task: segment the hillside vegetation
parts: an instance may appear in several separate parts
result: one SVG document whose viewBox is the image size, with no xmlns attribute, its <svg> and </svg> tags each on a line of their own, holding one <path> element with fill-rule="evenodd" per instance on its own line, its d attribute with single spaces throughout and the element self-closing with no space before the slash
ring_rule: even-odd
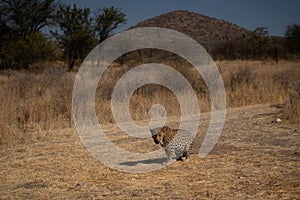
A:
<svg viewBox="0 0 300 200">
<path fill-rule="evenodd" d="M 214 59 L 229 60 L 227 59 L 234 60 L 239 59 L 243 60 L 260 59 L 274 59 L 277 63 L 279 59 L 298 59 L 300 50 L 300 28 L 299 24 L 288 25 L 285 31 L 285 37 L 279 37 L 269 36 L 268 27 L 258 27 L 253 30 L 248 30 L 237 25 L 224 20 L 214 18 L 196 13 L 183 10 L 178 11 L 174 11 L 157 16 L 141 22 L 131 28 L 144 27 L 159 27 L 172 29 L 183 33 L 191 37 L 204 47 Z"/>
<path fill-rule="evenodd" d="M 226 41 L 230 40 L 241 39 L 245 35 L 249 33 L 249 31 L 243 28 L 231 23 L 224 20 L 221 20 L 196 13 L 191 12 L 184 10 L 175 11 L 163 14 L 139 23 L 131 28 L 142 27 L 159 27 L 172 29 L 183 33 L 191 37 L 197 41 L 205 48 L 210 51 Z"/>
</svg>

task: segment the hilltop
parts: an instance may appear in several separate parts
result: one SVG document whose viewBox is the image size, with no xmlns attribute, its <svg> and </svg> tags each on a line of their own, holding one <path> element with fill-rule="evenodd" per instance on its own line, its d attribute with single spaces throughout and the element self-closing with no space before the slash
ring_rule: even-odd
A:
<svg viewBox="0 0 300 200">
<path fill-rule="evenodd" d="M 144 27 L 159 27 L 172 29 L 183 33 L 191 37 L 197 41 L 209 51 L 213 49 L 217 45 L 229 40 L 238 39 L 249 32 L 248 30 L 226 21 L 187 11 L 183 10 L 169 12 L 141 22 L 131 28 Z"/>
</svg>

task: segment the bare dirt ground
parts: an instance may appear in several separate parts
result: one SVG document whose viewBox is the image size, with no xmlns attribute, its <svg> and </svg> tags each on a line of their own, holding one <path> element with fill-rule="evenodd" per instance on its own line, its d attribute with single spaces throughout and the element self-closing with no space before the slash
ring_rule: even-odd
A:
<svg viewBox="0 0 300 200">
<path fill-rule="evenodd" d="M 142 174 L 132 174 L 110 169 L 99 162 L 88 153 L 82 144 L 76 132 L 72 129 L 35 134 L 35 142 L 1 150 L 0 159 L 0 199 L 128 199 L 133 198 L 146 199 L 300 199 L 300 129 L 299 124 L 292 125 L 287 122 L 277 123 L 271 123 L 279 115 L 280 109 L 267 105 L 261 105 L 228 110 L 224 130 L 216 146 L 209 155 L 201 159 L 196 155 L 192 155 L 189 162 L 175 162 L 167 167 L 160 170 Z M 140 142 L 139 148 L 146 148 L 157 149 L 151 138 Z M 121 138 L 119 142 L 121 147 L 134 148 L 135 139 L 129 140 L 125 138 L 123 144 Z M 204 129 L 209 120 L 209 114 L 203 114 L 201 125 Z M 110 128 L 113 133 L 115 128 Z"/>
</svg>

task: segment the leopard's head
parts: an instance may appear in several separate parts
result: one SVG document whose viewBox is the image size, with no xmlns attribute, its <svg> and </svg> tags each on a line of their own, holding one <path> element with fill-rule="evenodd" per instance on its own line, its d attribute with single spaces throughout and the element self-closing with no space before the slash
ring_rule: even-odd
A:
<svg viewBox="0 0 300 200">
<path fill-rule="evenodd" d="M 163 138 L 163 134 L 161 133 L 161 129 L 163 128 L 156 128 L 154 129 L 150 129 L 151 134 L 154 142 L 156 143 L 154 144 L 158 144 L 162 143 Z"/>
<path fill-rule="evenodd" d="M 155 144 L 159 144 L 164 147 L 165 146 L 174 138 L 174 135 L 172 129 L 171 129 L 167 126 L 166 126 L 161 128 L 161 127 L 153 129 L 150 129 L 150 131 L 152 135 L 153 141 L 154 139 Z"/>
</svg>

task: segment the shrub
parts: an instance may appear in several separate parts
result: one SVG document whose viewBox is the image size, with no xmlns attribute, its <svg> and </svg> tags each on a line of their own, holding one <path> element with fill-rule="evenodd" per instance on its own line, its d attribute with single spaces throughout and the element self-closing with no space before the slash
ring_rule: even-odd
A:
<svg viewBox="0 0 300 200">
<path fill-rule="evenodd" d="M 13 40 L 8 41 L 6 46 L 2 52 L 5 56 L 1 62 L 2 68 L 23 69 L 21 68 L 27 69 L 30 65 L 35 63 L 44 61 L 52 59 L 56 48 L 53 42 L 47 40 L 42 34 L 38 33 L 34 33 L 34 34 L 23 37 L 18 37 Z"/>
<path fill-rule="evenodd" d="M 243 68 L 239 68 L 239 70 L 237 71 L 233 71 L 230 75 L 229 80 L 230 78 L 230 85 L 231 91 L 235 91 L 237 87 L 243 84 L 247 84 L 247 85 L 251 83 L 254 79 L 254 75 L 252 71 L 247 67 Z"/>
</svg>

